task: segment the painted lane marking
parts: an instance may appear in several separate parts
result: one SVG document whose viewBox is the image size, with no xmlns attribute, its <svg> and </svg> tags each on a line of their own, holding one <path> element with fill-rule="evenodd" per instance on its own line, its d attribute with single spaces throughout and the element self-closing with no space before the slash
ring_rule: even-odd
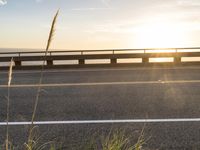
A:
<svg viewBox="0 0 200 150">
<path fill-rule="evenodd" d="M 112 68 L 106 69 L 102 68 L 96 69 L 76 69 L 60 70 L 46 70 L 43 72 L 48 73 L 57 73 L 74 72 L 91 72 L 108 71 L 126 71 L 143 70 L 164 70 L 162 69 L 167 70 L 177 70 L 192 69 L 192 70 L 199 69 L 200 71 L 200 67 L 173 67 L 169 68 L 171 67 L 165 67 L 167 68 L 163 67 L 164 68 L 160 67 L 152 68 L 147 67 L 141 68 L 143 67 L 139 68 L 140 67 L 136 68 Z M 38 71 L 31 70 L 27 71 L 14 71 L 14 74 L 28 74 L 35 73 L 39 73 L 42 71 Z M 4 71 L 0 73 L 1 74 L 5 74 L 9 73 L 6 71 Z"/>
<path fill-rule="evenodd" d="M 166 81 L 162 80 L 157 80 L 159 81 L 141 81 L 125 82 L 101 82 L 85 83 L 69 83 L 53 84 L 26 84 L 12 85 L 9 87 L 15 88 L 32 87 L 60 87 L 77 86 L 94 86 L 111 85 L 134 85 L 151 84 L 176 84 L 191 83 L 196 84 L 200 83 L 200 80 L 170 80 Z M 0 88 L 7 88 L 7 85 L 0 85 Z"/>
<path fill-rule="evenodd" d="M 34 125 L 54 125 L 71 124 L 107 124 L 124 123 L 168 123 L 185 122 L 200 122 L 200 118 L 177 118 L 173 119 L 135 119 L 117 120 L 83 120 L 65 121 L 36 121 L 35 120 Z M 9 122 L 8 125 L 11 126 L 29 125 L 33 124 L 30 122 Z M 0 126 L 5 126 L 8 124 L 5 122 L 0 122 Z"/>
</svg>

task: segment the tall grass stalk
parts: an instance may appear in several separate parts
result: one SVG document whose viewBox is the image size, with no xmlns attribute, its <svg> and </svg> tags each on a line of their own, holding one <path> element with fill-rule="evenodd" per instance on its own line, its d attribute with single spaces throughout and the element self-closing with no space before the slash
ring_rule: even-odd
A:
<svg viewBox="0 0 200 150">
<path fill-rule="evenodd" d="M 41 90 L 41 86 L 43 78 L 44 68 L 48 52 L 50 46 L 54 35 L 55 30 L 55 26 L 58 14 L 59 14 L 59 10 L 58 10 L 55 15 L 53 20 L 52 23 L 48 39 L 45 52 L 44 58 L 42 66 L 41 71 L 39 82 L 38 84 L 39 84 L 37 91 L 36 99 L 35 102 L 33 111 L 32 115 L 31 124 L 32 122 L 32 126 L 35 118 L 36 111 L 38 104 L 40 94 Z"/>
<path fill-rule="evenodd" d="M 131 146 L 130 141 L 130 137 L 125 136 L 125 132 L 121 130 L 117 131 L 113 131 L 115 132 L 113 133 L 110 132 L 106 138 L 105 136 L 102 142 L 102 150 L 134 150 L 133 146 Z"/>
<path fill-rule="evenodd" d="M 144 126 L 141 132 L 139 137 L 138 138 L 138 139 L 136 143 L 134 146 L 134 150 L 142 150 L 142 146 L 145 144 L 144 135 L 144 130 L 145 126 Z"/>
<path fill-rule="evenodd" d="M 9 120 L 9 116 L 10 102 L 10 89 L 12 77 L 13 67 L 14 62 L 13 61 L 13 57 L 10 62 L 8 76 L 7 91 L 7 112 L 6 127 L 6 150 L 9 150 L 9 124 L 8 126 Z"/>
<path fill-rule="evenodd" d="M 144 130 L 143 128 L 136 142 L 135 141 L 132 134 L 126 132 L 125 130 L 121 129 L 117 129 L 113 131 L 111 130 L 108 134 L 104 135 L 101 136 L 101 139 L 98 143 L 99 133 L 97 137 L 95 136 L 90 139 L 81 149 L 86 150 L 142 150 L 143 146 L 144 145 L 146 140 L 144 138 Z"/>
<path fill-rule="evenodd" d="M 59 10 L 58 10 L 55 15 L 52 22 L 51 27 L 49 34 L 49 35 L 45 51 L 44 59 L 41 67 L 40 77 L 38 85 L 39 85 L 37 91 L 36 97 L 33 110 L 31 121 L 31 127 L 29 133 L 28 141 L 29 149 L 32 150 L 31 147 L 32 147 L 31 145 L 33 144 L 33 140 L 31 134 L 32 136 L 32 129 L 34 126 L 34 121 L 36 113 L 36 112 L 38 105 L 41 89 L 42 79 L 43 81 L 44 68 L 48 52 L 50 46 L 55 32 L 55 26 L 59 12 Z"/>
</svg>

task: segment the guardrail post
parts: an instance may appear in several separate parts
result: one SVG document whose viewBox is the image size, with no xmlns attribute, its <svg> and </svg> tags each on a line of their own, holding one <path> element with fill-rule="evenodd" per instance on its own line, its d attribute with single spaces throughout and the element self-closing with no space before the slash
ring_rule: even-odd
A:
<svg viewBox="0 0 200 150">
<path fill-rule="evenodd" d="M 117 64 L 117 59 L 116 58 L 112 58 L 111 60 L 111 64 Z"/>
<path fill-rule="evenodd" d="M 79 65 L 84 65 L 85 63 L 85 59 L 79 59 Z"/>
<path fill-rule="evenodd" d="M 181 58 L 178 53 L 178 50 L 176 48 L 175 51 L 174 63 L 181 63 Z"/>
<path fill-rule="evenodd" d="M 53 60 L 47 60 L 47 64 L 48 66 L 52 66 L 53 64 Z"/>
<path fill-rule="evenodd" d="M 22 64 L 20 60 L 14 60 L 15 64 L 15 66 L 21 66 L 21 64 Z"/>
<path fill-rule="evenodd" d="M 147 57 L 143 57 L 142 59 L 142 63 L 149 63 L 149 58 Z"/>
<path fill-rule="evenodd" d="M 174 62 L 177 63 L 181 63 L 181 57 L 177 56 L 174 57 Z"/>
</svg>

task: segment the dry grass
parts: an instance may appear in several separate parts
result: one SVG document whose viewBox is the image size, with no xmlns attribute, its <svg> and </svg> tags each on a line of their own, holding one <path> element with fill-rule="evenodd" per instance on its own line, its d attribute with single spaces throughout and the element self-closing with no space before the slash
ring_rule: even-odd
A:
<svg viewBox="0 0 200 150">
<path fill-rule="evenodd" d="M 10 102 L 10 87 L 12 78 L 13 66 L 13 62 L 14 64 L 13 59 L 13 57 L 10 62 L 9 70 L 8 75 L 8 80 L 7 87 L 8 85 L 7 92 L 7 110 L 6 125 L 6 139 L 5 144 L 6 150 L 10 150 L 11 149 L 11 145 L 9 141 L 9 126 L 8 124 L 9 120 L 9 116 Z"/>
<path fill-rule="evenodd" d="M 111 131 L 107 134 L 106 135 L 102 135 L 98 134 L 98 136 L 96 136 L 92 137 L 89 141 L 89 142 L 85 144 L 83 149 L 86 150 L 142 150 L 142 148 L 145 143 L 143 131 L 141 133 L 139 137 L 136 142 L 133 142 L 133 135 L 130 134 L 125 132 L 125 130 L 121 129 L 117 129 L 113 131 Z M 97 138 L 101 137 L 100 141 L 99 141 L 95 138 L 94 137 L 98 137 Z"/>
<path fill-rule="evenodd" d="M 27 144 L 26 144 L 28 148 L 28 150 L 32 150 L 33 149 L 34 141 L 32 137 L 33 135 L 32 136 L 33 131 L 32 130 L 34 127 L 34 122 L 37 109 L 40 95 L 41 91 L 41 87 L 40 85 L 42 84 L 43 76 L 44 68 L 45 64 L 48 51 L 52 41 L 53 35 L 54 37 L 55 27 L 56 22 L 59 12 L 59 10 L 58 10 L 55 15 L 53 19 L 49 35 L 47 43 L 46 48 L 45 54 L 42 66 L 40 74 L 39 85 L 37 91 L 35 102 L 33 110 L 31 122 L 32 124 L 30 128 L 28 140 Z"/>
<path fill-rule="evenodd" d="M 56 147 L 53 141 L 51 141 L 45 142 L 41 144 L 42 136 L 38 136 L 39 134 L 38 126 L 33 126 L 35 127 L 31 128 L 31 136 L 28 138 L 30 138 L 28 142 L 29 143 L 24 143 L 24 149 L 27 150 L 55 150 L 56 148 Z"/>
<path fill-rule="evenodd" d="M 92 138 L 90 142 L 90 143 L 85 145 L 87 150 L 141 150 L 144 143 L 143 130 L 142 132 L 136 143 L 137 144 L 132 145 L 131 143 L 131 139 L 130 137 L 125 135 L 124 131 L 118 130 L 120 131 L 116 131 L 113 133 L 110 132 L 107 136 L 102 137 L 100 145 L 96 143 Z M 56 145 L 55 143 L 51 141 L 44 143 L 41 144 L 41 137 L 38 137 L 37 127 L 35 125 L 34 127 L 34 122 L 37 109 L 40 96 L 41 88 L 41 86 L 38 86 L 32 115 L 31 120 L 31 126 L 29 130 L 28 141 L 22 146 L 24 150 L 56 150 Z M 9 142 L 9 119 L 10 99 L 10 88 L 12 79 L 13 65 L 13 59 L 11 59 L 8 76 L 8 90 L 7 97 L 7 118 L 6 123 L 7 121 L 6 135 L 6 139 L 5 143 L 3 147 L 5 147 L 5 150 L 13 150 L 15 149 L 11 142 Z M 42 66 L 41 71 L 39 82 L 38 84 L 40 85 L 42 84 L 44 67 L 45 65 L 47 54 L 52 41 L 53 35 L 54 37 L 55 27 L 56 21 L 59 13 L 59 9 L 55 15 L 53 19 L 48 39 L 45 52 L 44 59 Z M 61 149 L 63 148 L 58 148 Z"/>
<path fill-rule="evenodd" d="M 36 98 L 33 111 L 32 116 L 32 120 L 31 118 L 32 125 L 34 121 L 37 108 L 40 94 L 41 90 L 41 86 L 40 86 L 42 83 L 43 77 L 43 73 L 45 64 L 48 51 L 52 41 L 53 35 L 54 37 L 55 27 L 56 22 L 59 12 L 59 10 L 58 10 L 54 17 L 54 19 L 53 19 L 49 35 L 47 44 L 45 53 L 44 60 L 42 65 L 40 77 L 39 81 L 38 85 L 39 84 L 36 96 Z"/>
</svg>

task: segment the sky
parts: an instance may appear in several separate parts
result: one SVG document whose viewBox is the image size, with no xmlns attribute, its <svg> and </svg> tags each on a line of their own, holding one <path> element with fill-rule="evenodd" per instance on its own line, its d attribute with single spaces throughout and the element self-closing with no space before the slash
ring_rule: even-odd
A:
<svg viewBox="0 0 200 150">
<path fill-rule="evenodd" d="M 0 48 L 45 48 L 48 35 L 53 17 L 57 10 L 60 9 L 60 11 L 56 25 L 56 29 L 54 38 L 51 47 L 53 49 L 105 49 L 128 48 L 180 47 L 195 47 L 200 46 L 200 0 L 0 0 Z"/>
</svg>

